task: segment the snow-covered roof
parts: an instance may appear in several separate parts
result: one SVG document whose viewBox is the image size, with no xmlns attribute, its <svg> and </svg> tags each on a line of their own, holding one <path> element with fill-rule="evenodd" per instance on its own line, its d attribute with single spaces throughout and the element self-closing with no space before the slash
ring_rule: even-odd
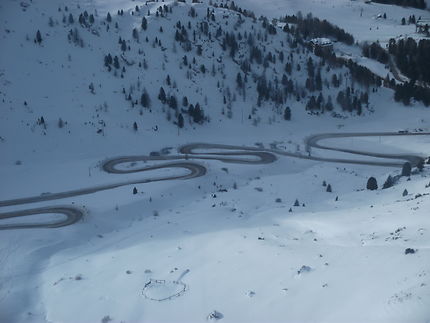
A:
<svg viewBox="0 0 430 323">
<path fill-rule="evenodd" d="M 312 38 L 310 42 L 315 45 L 324 46 L 332 45 L 332 41 L 330 39 L 326 38 L 314 38 L 313 40 Z"/>
<path fill-rule="evenodd" d="M 430 25 L 430 18 L 425 18 L 423 19 L 419 19 L 416 23 L 417 26 L 423 26 Z"/>
</svg>

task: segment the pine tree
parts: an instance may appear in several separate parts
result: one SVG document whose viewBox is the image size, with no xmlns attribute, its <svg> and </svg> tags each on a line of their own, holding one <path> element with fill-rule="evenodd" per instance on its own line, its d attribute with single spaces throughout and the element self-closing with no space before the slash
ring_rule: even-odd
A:
<svg viewBox="0 0 430 323">
<path fill-rule="evenodd" d="M 117 56 L 115 56 L 114 59 L 113 64 L 116 69 L 119 69 L 120 67 L 119 61 Z"/>
<path fill-rule="evenodd" d="M 138 31 L 135 27 L 132 32 L 132 37 L 136 40 L 138 41 L 139 40 L 139 36 Z"/>
<path fill-rule="evenodd" d="M 189 106 L 188 105 L 188 98 L 185 96 L 184 96 L 182 101 L 182 105 L 185 107 Z"/>
<path fill-rule="evenodd" d="M 401 176 L 410 176 L 411 174 L 411 164 L 409 162 L 405 162 L 403 165 L 402 169 Z"/>
<path fill-rule="evenodd" d="M 175 110 L 177 109 L 177 101 L 176 97 L 172 95 L 171 97 L 170 95 L 169 102 L 169 107 Z"/>
<path fill-rule="evenodd" d="M 286 107 L 284 111 L 284 120 L 288 120 L 287 121 L 291 120 L 291 111 L 290 107 Z"/>
<path fill-rule="evenodd" d="M 135 196 L 138 192 L 136 187 L 134 187 L 133 189 L 133 193 Z"/>
<path fill-rule="evenodd" d="M 300 204 L 298 200 L 299 199 L 296 199 L 294 205 L 296 207 L 300 206 Z"/>
<path fill-rule="evenodd" d="M 420 159 L 420 160 L 417 165 L 417 169 L 421 172 L 424 168 L 424 159 Z"/>
<path fill-rule="evenodd" d="M 394 185 L 394 181 L 391 175 L 389 175 L 384 183 L 382 188 L 385 189 L 392 187 Z"/>
<path fill-rule="evenodd" d="M 326 192 L 330 192 L 331 193 L 332 192 L 332 188 L 330 184 L 328 184 L 327 187 Z"/>
<path fill-rule="evenodd" d="M 107 15 L 107 19 L 106 17 L 107 21 L 108 22 L 110 23 L 112 20 L 111 14 L 108 12 Z"/>
<path fill-rule="evenodd" d="M 39 30 L 37 30 L 36 37 L 36 42 L 40 44 L 42 42 L 42 38 L 41 34 Z"/>
<path fill-rule="evenodd" d="M 141 26 L 141 27 L 143 30 L 147 30 L 147 20 L 144 16 L 142 19 Z"/>
<path fill-rule="evenodd" d="M 184 119 L 182 114 L 180 112 L 178 116 L 178 120 L 177 123 L 178 121 L 178 126 L 179 128 L 183 128 L 184 126 Z"/>
<path fill-rule="evenodd" d="M 408 191 L 405 189 L 402 194 L 403 198 L 404 197 L 408 195 Z"/>
<path fill-rule="evenodd" d="M 237 73 L 236 81 L 237 87 L 240 89 L 242 89 L 243 85 L 243 82 L 242 77 L 240 72 Z"/>
<path fill-rule="evenodd" d="M 158 98 L 164 105 L 166 102 L 166 94 L 163 87 L 161 87 L 159 93 Z"/>
<path fill-rule="evenodd" d="M 134 132 L 135 130 L 137 133 L 138 127 L 138 126 L 136 122 L 134 122 L 133 125 Z"/>
<path fill-rule="evenodd" d="M 142 106 L 142 107 L 149 108 L 150 106 L 150 100 L 149 95 L 146 90 L 144 90 L 141 96 L 141 98 L 140 102 Z"/>
</svg>

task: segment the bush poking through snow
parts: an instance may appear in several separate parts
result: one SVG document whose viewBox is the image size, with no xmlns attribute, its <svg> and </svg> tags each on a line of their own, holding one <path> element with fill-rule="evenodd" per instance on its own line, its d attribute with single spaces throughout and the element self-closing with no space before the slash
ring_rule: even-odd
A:
<svg viewBox="0 0 430 323">
<path fill-rule="evenodd" d="M 297 273 L 300 275 L 300 274 L 309 272 L 313 269 L 309 266 L 305 265 L 303 265 Z"/>
<path fill-rule="evenodd" d="M 109 315 L 107 315 L 103 317 L 101 321 L 101 323 L 107 323 L 113 320 L 112 319 Z"/>
<path fill-rule="evenodd" d="M 367 184 L 366 188 L 369 190 L 377 190 L 378 188 L 377 182 L 376 178 L 372 177 L 370 177 L 367 182 Z"/>
<path fill-rule="evenodd" d="M 219 320 L 223 318 L 224 316 L 223 314 L 215 310 L 214 311 L 210 313 L 207 317 L 208 320 Z"/>
<path fill-rule="evenodd" d="M 413 254 L 417 251 L 414 249 L 410 248 L 406 248 L 404 254 L 405 252 L 405 255 L 409 254 Z"/>
</svg>

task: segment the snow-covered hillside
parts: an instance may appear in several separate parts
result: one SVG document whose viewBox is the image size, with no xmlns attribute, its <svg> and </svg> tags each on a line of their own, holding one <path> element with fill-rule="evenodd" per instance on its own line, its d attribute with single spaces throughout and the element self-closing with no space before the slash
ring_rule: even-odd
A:
<svg viewBox="0 0 430 323">
<path fill-rule="evenodd" d="M 427 164 L 421 172 L 413 161 L 428 157 L 430 149 L 428 109 L 417 101 L 406 107 L 394 101 L 393 91 L 353 65 L 315 55 L 306 42 L 271 19 L 302 11 L 338 24 L 360 41 L 382 39 L 413 31 L 397 23 L 404 15 L 429 13 L 414 9 L 346 1 L 269 1 L 237 0 L 240 9 L 229 2 L 194 3 L 115 0 L 75 1 L 5 0 L 0 3 L 0 199 L 0 322 L 200 322 L 216 320 L 223 322 L 428 322 L 430 293 L 429 176 Z M 401 131 L 406 136 L 330 137 L 319 141 L 335 150 L 322 149 L 309 144 L 309 136 L 320 133 L 376 133 Z M 387 72 L 382 64 L 360 57 L 360 48 L 337 42 L 334 51 L 349 54 L 383 78 Z M 77 209 L 84 215 L 77 223 L 55 228 L 11 228 L 24 225 L 61 223 L 66 217 L 59 208 Z M 18 211 L 52 207 L 58 211 L 25 216 Z M 406 159 L 414 165 L 411 176 L 398 176 Z M 365 190 L 370 176 L 378 181 L 379 190 Z M 387 10 L 388 20 L 373 20 L 382 7 Z M 392 187 L 381 189 L 389 174 L 395 179 Z M 191 151 L 184 144 L 207 143 Z M 364 7 L 362 20 L 350 18 Z M 138 172 L 141 167 L 155 166 L 150 171 Z"/>
<path fill-rule="evenodd" d="M 396 38 L 402 36 L 417 36 L 414 25 L 401 25 L 401 19 L 413 15 L 425 18 L 430 16 L 429 10 L 424 10 L 408 7 L 402 7 L 394 5 L 386 5 L 378 3 L 367 3 L 363 0 L 271 0 L 265 1 L 263 6 L 259 0 L 236 0 L 235 2 L 239 5 L 271 18 L 278 18 L 284 14 L 294 14 L 300 11 L 304 14 L 311 13 L 323 19 L 326 19 L 353 34 L 357 41 L 378 41 L 382 43 L 386 42 L 391 38 Z M 384 12 L 388 18 L 383 19 Z"/>
</svg>

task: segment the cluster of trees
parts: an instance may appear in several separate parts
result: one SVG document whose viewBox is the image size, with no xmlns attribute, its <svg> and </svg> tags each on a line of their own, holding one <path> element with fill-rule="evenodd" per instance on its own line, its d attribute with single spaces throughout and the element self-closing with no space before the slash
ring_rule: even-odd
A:
<svg viewBox="0 0 430 323">
<path fill-rule="evenodd" d="M 80 25 L 87 28 L 93 25 L 95 21 L 94 15 L 92 14 L 87 14 L 89 13 L 85 10 L 84 12 L 80 13 L 78 17 L 78 21 Z M 69 23 L 67 24 L 72 25 L 75 23 L 75 19 L 72 13 L 69 13 L 68 17 L 66 19 L 66 15 L 63 14 L 63 18 L 62 20 L 64 24 Z"/>
<path fill-rule="evenodd" d="M 406 6 L 413 7 L 421 9 L 425 9 L 427 7 L 426 4 L 425 0 L 373 0 L 373 2 L 385 4 L 393 4 L 401 6 Z"/>
<path fill-rule="evenodd" d="M 295 33 L 299 33 L 306 39 L 318 37 L 332 37 L 337 40 L 345 43 L 351 46 L 354 42 L 354 37 L 348 33 L 344 30 L 330 23 L 326 20 L 321 20 L 309 14 L 304 18 L 300 12 L 296 15 L 291 16 L 287 15 L 281 19 L 284 22 L 288 23 L 295 24 L 295 28 L 290 28 L 287 23 L 284 27 L 284 31 Z"/>
<path fill-rule="evenodd" d="M 310 97 L 306 105 L 306 110 L 315 111 L 322 111 L 320 112 L 328 111 L 332 111 L 333 109 L 333 105 L 332 100 L 330 95 L 329 94 L 327 101 L 322 94 L 321 92 L 317 97 L 313 95 L 311 96 Z"/>
<path fill-rule="evenodd" d="M 172 6 L 163 5 L 158 7 L 156 13 L 156 17 L 160 17 L 159 16 L 163 17 L 167 17 L 168 13 L 172 13 L 173 9 L 172 10 Z"/>
<path fill-rule="evenodd" d="M 410 78 L 411 81 L 396 85 L 395 82 L 388 80 L 386 85 L 392 87 L 395 91 L 394 99 L 406 105 L 410 104 L 412 99 L 423 102 L 426 106 L 430 106 L 430 89 L 418 85 L 416 81 L 430 83 L 430 40 L 422 39 L 418 43 L 412 38 L 396 40 L 390 39 L 388 47 L 388 52 L 381 47 L 378 43 L 366 44 L 363 45 L 363 55 L 370 58 L 375 59 L 382 63 L 387 64 L 389 61 L 389 55 L 393 56 L 397 65 L 401 72 Z"/>
<path fill-rule="evenodd" d="M 400 39 L 396 41 L 395 39 L 390 39 L 388 49 L 390 54 L 394 56 L 398 68 L 407 76 L 412 80 L 424 81 L 425 82 L 430 83 L 430 40 L 426 39 L 421 39 L 418 43 L 412 38 L 408 38 L 406 39 Z"/>
<path fill-rule="evenodd" d="M 350 59 L 345 62 L 345 66 L 348 67 L 351 73 L 351 77 L 358 82 L 366 86 L 380 86 L 382 83 L 382 78 L 375 74 L 367 68 L 358 64 Z"/>
<path fill-rule="evenodd" d="M 388 176 L 382 187 L 382 189 L 386 189 L 392 187 L 396 184 L 400 177 L 407 177 L 411 176 L 412 172 L 412 166 L 410 162 L 405 162 L 402 166 L 401 174 L 393 177 L 394 176 L 388 175 Z M 377 190 L 378 186 L 377 181 L 375 177 L 370 177 L 367 182 L 366 188 L 369 190 Z M 424 168 L 424 160 L 422 159 L 416 166 L 417 170 L 421 172 Z M 404 190 L 403 195 L 404 196 L 408 195 L 408 194 L 407 190 Z"/>
<path fill-rule="evenodd" d="M 84 12 L 80 14 L 78 20 L 81 25 L 85 27 L 88 27 L 95 23 L 94 15 L 92 14 L 89 15 L 87 11 L 84 11 Z"/>
<path fill-rule="evenodd" d="M 222 41 L 222 47 L 224 51 L 228 48 L 230 52 L 230 55 L 233 59 L 239 47 L 238 43 L 236 40 L 236 38 L 234 32 L 229 33 L 227 32 L 226 32 Z"/>
<path fill-rule="evenodd" d="M 227 110 L 227 117 L 232 118 L 232 103 L 237 100 L 236 96 L 241 96 L 245 101 L 247 89 L 251 86 L 247 83 L 252 83 L 256 88 L 258 96 L 257 105 L 261 106 L 263 101 L 272 102 L 278 112 L 286 120 L 291 120 L 291 108 L 282 106 L 291 99 L 299 101 L 307 100 L 306 109 L 312 112 L 332 111 L 337 101 L 344 111 L 355 112 L 360 116 L 364 104 L 368 104 L 368 94 L 354 90 L 354 81 L 350 87 L 340 91 L 337 98 L 323 95 L 323 88 L 340 87 L 344 77 L 350 77 L 364 85 L 379 85 L 381 80 L 369 70 L 353 62 L 339 58 L 333 53 L 321 53 L 321 59 L 315 59 L 307 49 L 304 38 L 330 35 L 335 38 L 350 43 L 355 42 L 343 30 L 308 14 L 307 18 L 291 16 L 284 19 L 293 19 L 297 26 L 294 32 L 286 36 L 278 48 L 269 47 L 273 37 L 277 32 L 275 26 L 263 17 L 258 20 L 262 23 L 252 25 L 252 31 L 239 28 L 245 21 L 242 15 L 238 15 L 233 29 L 224 30 L 221 23 L 213 23 L 215 19 L 214 9 L 208 9 L 207 14 L 202 16 L 196 24 L 191 25 L 190 18 L 187 22 L 177 21 L 174 27 L 174 36 L 173 53 L 177 51 L 175 46 L 179 43 L 186 53 L 179 63 L 179 69 L 185 69 L 187 79 L 191 80 L 197 75 L 220 75 L 217 87 L 224 97 L 223 115 Z M 184 97 L 182 103 L 175 97 L 177 84 L 167 76 L 165 84 L 166 90 L 160 88 L 158 98 L 162 104 L 162 109 L 170 120 L 181 128 L 184 126 L 184 118 L 199 125 L 209 120 L 199 103 L 192 104 Z M 211 67 L 206 67 L 201 60 L 205 44 L 213 43 L 216 39 L 227 54 L 214 59 Z M 107 54 L 104 58 L 104 65 L 110 72 L 125 74 L 125 65 L 134 65 L 127 61 L 125 56 Z M 231 71 L 226 71 L 223 61 L 228 54 L 241 70 L 236 72 L 236 91 L 231 92 L 229 86 L 223 82 Z M 133 98 L 131 89 L 124 97 L 134 106 L 140 103 L 143 107 L 149 107 L 150 98 L 146 91 L 142 92 L 138 83 L 139 94 Z M 140 28 L 134 28 L 131 36 L 139 42 L 139 32 L 148 29 L 148 20 L 143 16 Z M 130 45 L 135 46 L 134 42 L 119 37 L 120 53 L 130 50 Z M 173 10 L 171 6 L 161 6 L 157 11 L 157 15 L 165 16 Z M 297 81 L 294 72 L 307 71 L 306 82 Z M 334 68 L 338 68 L 345 65 L 351 72 L 346 74 L 329 72 Z M 197 12 L 192 6 L 188 12 L 189 17 L 197 18 Z M 156 37 L 151 47 L 161 46 L 161 41 Z M 271 69 L 278 69 L 281 74 L 271 73 Z M 109 13 L 106 19 L 110 23 L 112 19 Z M 147 65 L 143 59 L 143 66 L 147 70 Z M 143 54 L 143 49 L 139 48 L 139 54 Z M 120 59 L 125 62 L 120 67 Z M 207 98 L 203 103 L 207 106 Z M 285 50 L 287 44 L 289 51 Z"/>
<path fill-rule="evenodd" d="M 112 64 L 115 69 L 119 69 L 120 67 L 120 65 L 118 57 L 116 55 L 112 58 L 111 54 L 110 53 L 107 55 L 105 55 L 104 60 L 104 66 L 108 68 L 108 71 L 111 71 L 111 66 Z"/>
<path fill-rule="evenodd" d="M 362 114 L 362 104 L 368 104 L 368 93 L 366 92 L 362 93 L 353 89 L 353 88 L 348 87 L 343 91 L 339 91 L 336 100 L 341 107 L 345 111 L 350 111 L 348 112 L 356 111 L 357 114 L 360 115 Z"/>
<path fill-rule="evenodd" d="M 412 99 L 423 102 L 425 106 L 430 106 L 430 89 L 426 87 L 417 86 L 413 80 L 409 82 L 405 82 L 404 84 L 399 84 L 394 87 L 395 91 L 394 98 L 396 101 L 401 102 L 406 105 L 409 105 Z"/>
<path fill-rule="evenodd" d="M 234 1 L 232 1 L 228 4 L 227 2 L 223 4 L 224 3 L 219 4 L 217 3 L 213 4 L 212 1 L 213 0 L 210 0 L 209 4 L 214 6 L 216 8 L 223 8 L 238 12 L 239 13 L 246 17 L 249 17 L 254 19 L 256 18 L 254 12 L 253 12 L 249 10 L 243 9 L 240 7 L 236 5 Z"/>
<path fill-rule="evenodd" d="M 362 47 L 362 52 L 363 56 L 374 59 L 386 65 L 389 61 L 389 56 L 386 50 L 385 50 L 381 47 L 379 43 L 374 42 L 371 44 L 365 43 Z"/>
<path fill-rule="evenodd" d="M 406 21 L 407 22 L 409 23 L 407 24 L 414 24 L 416 23 L 416 19 L 415 15 L 411 15 L 411 17 L 410 15 L 407 21 L 406 20 L 406 18 L 402 18 L 401 23 L 402 25 L 406 25 Z"/>
<path fill-rule="evenodd" d="M 82 38 L 81 38 L 77 28 L 75 28 L 70 30 L 67 36 L 68 40 L 76 45 L 82 48 L 84 47 L 84 42 Z"/>
<path fill-rule="evenodd" d="M 176 96 L 172 95 L 167 95 L 163 87 L 160 87 L 158 98 L 162 104 L 167 104 L 170 108 L 174 110 L 177 118 L 177 123 L 180 128 L 182 128 L 184 124 L 184 119 L 182 114 L 187 114 L 190 116 L 190 120 L 196 123 L 201 124 L 208 119 L 204 115 L 203 110 L 198 102 L 194 105 L 189 103 L 188 99 L 185 95 L 182 100 L 182 107 L 183 108 L 179 109 L 178 102 Z"/>
</svg>

